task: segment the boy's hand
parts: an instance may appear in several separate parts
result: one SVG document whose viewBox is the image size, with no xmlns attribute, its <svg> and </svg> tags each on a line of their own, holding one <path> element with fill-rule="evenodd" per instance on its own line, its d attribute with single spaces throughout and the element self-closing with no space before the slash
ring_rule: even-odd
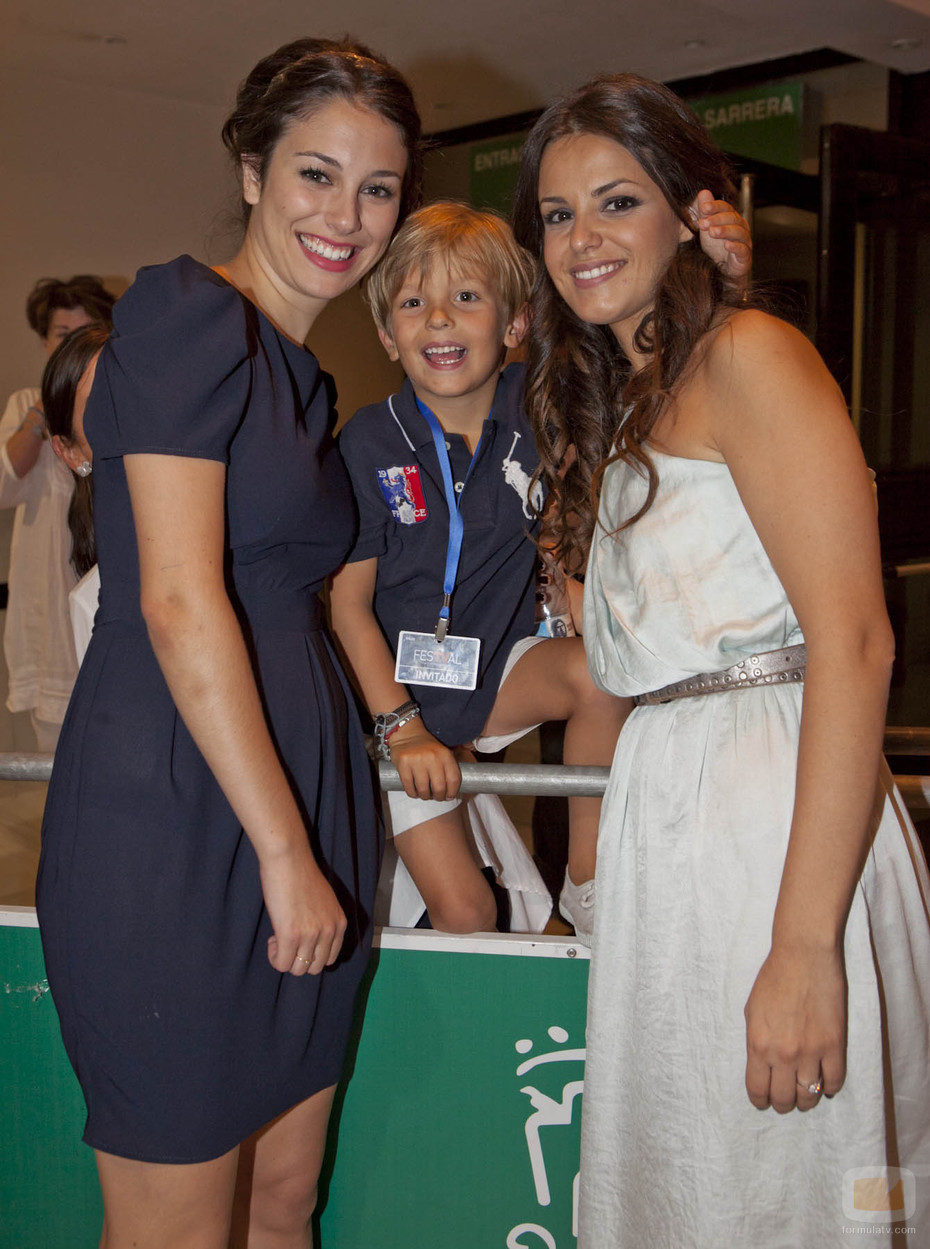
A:
<svg viewBox="0 0 930 1249">
<path fill-rule="evenodd" d="M 730 280 L 740 281 L 747 278 L 751 269 L 752 244 L 749 226 L 741 214 L 725 201 L 716 200 L 708 190 L 701 190 L 690 207 L 699 234 L 702 248 Z"/>
<path fill-rule="evenodd" d="M 388 740 L 391 761 L 398 770 L 404 789 L 408 796 L 442 801 L 457 797 L 461 781 L 461 773 L 454 753 L 435 738 L 425 729 L 419 719 L 415 719 L 395 731 Z"/>
</svg>

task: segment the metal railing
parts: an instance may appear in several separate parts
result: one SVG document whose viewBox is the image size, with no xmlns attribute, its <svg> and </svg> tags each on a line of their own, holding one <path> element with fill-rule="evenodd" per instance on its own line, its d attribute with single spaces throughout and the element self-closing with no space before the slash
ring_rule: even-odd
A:
<svg viewBox="0 0 930 1249">
<path fill-rule="evenodd" d="M 462 777 L 461 792 L 468 794 L 489 793 L 505 795 L 560 796 L 580 797 L 603 796 L 610 770 L 606 767 L 531 764 L 469 763 L 460 763 Z M 380 762 L 378 766 L 381 789 L 385 791 L 400 791 L 402 787 L 397 770 L 390 763 Z"/>
<path fill-rule="evenodd" d="M 603 794 L 609 773 L 606 767 L 563 766 L 557 765 L 521 765 L 478 763 L 462 763 L 462 792 L 522 795 L 540 795 L 599 796 Z M 53 755 L 12 751 L 0 754 L 0 780 L 31 781 L 48 781 L 51 774 Z M 379 774 L 381 789 L 398 791 L 402 788 L 397 770 L 390 763 L 380 762 Z"/>
<path fill-rule="evenodd" d="M 506 795 L 583 797 L 603 795 L 610 772 L 608 767 L 474 762 L 461 764 L 463 793 L 492 793 Z M 0 780 L 47 781 L 51 774 L 53 756 L 48 754 L 13 752 L 0 754 Z M 884 749 L 886 753 L 899 756 L 930 755 L 930 727 L 888 727 L 885 733 Z M 906 805 L 914 814 L 930 812 L 930 777 L 898 775 L 895 779 Z M 381 761 L 378 766 L 380 784 L 383 791 L 396 791 L 402 788 L 397 770 L 390 763 Z"/>
<path fill-rule="evenodd" d="M 505 795 L 561 796 L 578 797 L 604 795 L 610 768 L 557 765 L 519 765 L 480 763 L 461 763 L 462 778 L 461 793 L 493 793 Z M 898 775 L 894 779 L 909 811 L 914 815 L 930 813 L 930 777 Z M 379 777 L 382 790 L 389 791 L 402 789 L 397 770 L 385 761 L 379 764 Z M 912 748 L 906 753 L 915 754 L 926 753 Z"/>
<path fill-rule="evenodd" d="M 886 727 L 883 747 L 885 754 L 896 755 L 930 755 L 930 728 L 924 727 L 905 727 Z"/>
<path fill-rule="evenodd" d="M 0 780 L 33 781 L 48 781 L 51 775 L 53 755 L 40 753 L 18 752 L 2 752 L 0 756 Z"/>
</svg>

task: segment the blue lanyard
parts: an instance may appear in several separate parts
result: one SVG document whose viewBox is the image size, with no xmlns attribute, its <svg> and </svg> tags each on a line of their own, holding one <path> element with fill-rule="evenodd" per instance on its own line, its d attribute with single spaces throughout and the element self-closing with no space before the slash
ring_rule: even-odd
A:
<svg viewBox="0 0 930 1249">
<path fill-rule="evenodd" d="M 418 397 L 417 405 L 427 423 L 433 438 L 440 467 L 449 514 L 449 530 L 443 588 L 444 597 L 435 632 L 436 642 L 443 642 L 449 629 L 451 596 L 454 589 L 463 544 L 464 524 L 459 508 L 460 499 L 455 492 L 445 433 L 435 415 Z M 480 438 L 466 473 L 466 482 L 475 462 L 480 446 Z"/>
</svg>

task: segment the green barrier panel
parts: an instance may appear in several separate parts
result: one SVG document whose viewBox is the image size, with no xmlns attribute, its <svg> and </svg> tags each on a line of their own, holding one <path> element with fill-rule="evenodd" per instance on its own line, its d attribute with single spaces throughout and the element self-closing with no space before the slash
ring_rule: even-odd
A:
<svg viewBox="0 0 930 1249">
<path fill-rule="evenodd" d="M 436 1245 L 448 1249 L 568 1249 L 575 1244 L 573 1221 L 581 1098 L 587 952 L 558 938 L 458 938 L 386 930 L 372 962 L 365 1016 L 338 1101 L 331 1145 L 324 1168 L 318 1242 L 323 1249 L 408 1249 Z M 46 984 L 34 912 L 0 911 L 0 1089 L 0 1249 L 96 1249 L 101 1216 L 92 1152 L 79 1141 L 84 1114 L 81 1095 L 61 1045 L 55 1012 Z"/>
<path fill-rule="evenodd" d="M 96 1249 L 102 1217 L 92 1152 L 80 1142 L 85 1106 L 63 1049 L 54 1008 L 48 991 L 39 935 L 34 925 L 27 927 L 0 926 L 0 1165 L 0 1247 L 8 1249 Z"/>
</svg>

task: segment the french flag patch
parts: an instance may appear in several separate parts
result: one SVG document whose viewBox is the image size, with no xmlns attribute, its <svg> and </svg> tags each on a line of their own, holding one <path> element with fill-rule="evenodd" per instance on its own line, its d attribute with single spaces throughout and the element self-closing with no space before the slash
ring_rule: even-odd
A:
<svg viewBox="0 0 930 1249">
<path fill-rule="evenodd" d="M 377 469 L 379 484 L 383 495 L 396 521 L 401 524 L 410 525 L 419 523 L 427 519 L 428 511 L 423 493 L 418 465 L 411 465 Z"/>
</svg>

